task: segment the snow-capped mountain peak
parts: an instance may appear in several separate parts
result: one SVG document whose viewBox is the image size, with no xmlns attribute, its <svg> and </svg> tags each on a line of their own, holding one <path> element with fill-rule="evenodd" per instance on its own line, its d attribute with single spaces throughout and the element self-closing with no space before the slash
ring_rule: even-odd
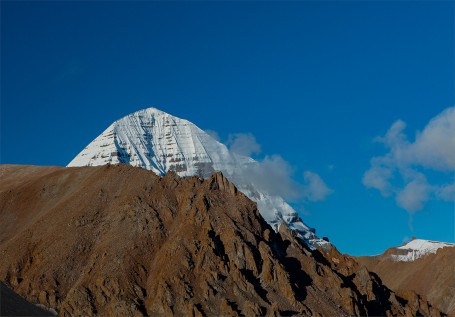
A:
<svg viewBox="0 0 455 317">
<path fill-rule="evenodd" d="M 395 252 L 392 252 L 395 254 L 390 254 L 391 259 L 395 261 L 403 261 L 407 262 L 416 260 L 425 256 L 436 253 L 439 249 L 447 247 L 455 247 L 455 244 L 427 240 L 419 239 L 414 239 L 409 242 L 399 247 L 394 248 Z"/>
<path fill-rule="evenodd" d="M 245 172 L 250 168 L 254 168 L 258 163 L 251 158 L 230 152 L 226 146 L 218 141 L 189 121 L 171 115 L 155 108 L 147 108 L 128 115 L 116 121 L 86 147 L 70 162 L 67 166 L 95 166 L 109 164 L 126 164 L 151 170 L 160 176 L 169 171 L 174 171 L 181 176 L 197 176 L 205 178 L 210 176 L 216 171 L 220 171 L 251 199 L 257 202 L 259 210 L 267 222 L 277 231 L 282 221 L 290 227 L 312 246 L 328 245 L 328 242 L 318 238 L 314 233 L 300 218 L 295 210 L 279 196 L 260 190 L 261 186 L 253 179 L 244 177 Z"/>
<path fill-rule="evenodd" d="M 164 175 L 167 171 L 172 170 L 183 176 L 211 174 L 215 170 L 211 163 L 216 166 L 229 156 L 227 148 L 190 122 L 170 115 L 155 108 L 148 108 L 134 113 L 117 120 L 92 142 L 76 157 L 67 166 L 91 166 L 123 163 L 151 170 L 160 175 Z"/>
</svg>

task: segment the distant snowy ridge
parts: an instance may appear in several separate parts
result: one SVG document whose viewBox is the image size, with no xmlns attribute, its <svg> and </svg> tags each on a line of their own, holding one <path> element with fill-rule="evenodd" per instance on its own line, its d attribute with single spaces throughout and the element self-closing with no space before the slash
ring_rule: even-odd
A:
<svg viewBox="0 0 455 317">
<path fill-rule="evenodd" d="M 244 171 L 258 164 L 254 159 L 231 152 L 226 146 L 218 141 L 189 121 L 181 119 L 154 108 L 148 108 L 128 115 L 116 121 L 86 147 L 69 163 L 67 167 L 76 166 L 94 166 L 122 163 L 151 170 L 158 175 L 164 175 L 169 171 L 174 171 L 181 176 L 198 176 L 204 178 L 210 177 L 215 171 L 220 171 L 237 186 L 239 190 L 257 203 L 262 216 L 277 231 L 282 221 L 312 247 L 317 246 L 329 246 L 328 242 L 317 237 L 313 230 L 302 221 L 295 210 L 281 197 L 259 190 L 260 184 L 254 184 L 251 179 L 244 176 Z"/>
<path fill-rule="evenodd" d="M 407 243 L 402 246 L 394 248 L 393 250 L 397 250 L 396 254 L 391 254 L 389 255 L 392 260 L 397 261 L 410 262 L 431 254 L 435 254 L 439 249 L 447 247 L 455 247 L 455 244 L 434 241 L 419 239 L 415 239 Z"/>
</svg>

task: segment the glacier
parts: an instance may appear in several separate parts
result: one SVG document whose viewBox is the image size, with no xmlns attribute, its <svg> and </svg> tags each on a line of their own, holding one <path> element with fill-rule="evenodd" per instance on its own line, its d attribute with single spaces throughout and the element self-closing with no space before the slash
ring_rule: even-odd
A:
<svg viewBox="0 0 455 317">
<path fill-rule="evenodd" d="M 80 166 L 95 166 L 111 164 L 127 164 L 153 171 L 158 175 L 164 176 L 168 171 L 175 171 L 180 177 L 191 176 L 198 176 L 202 178 L 208 178 L 216 171 L 220 171 L 238 187 L 244 194 L 257 203 L 259 211 L 263 217 L 272 227 L 277 232 L 282 221 L 312 248 L 319 247 L 327 247 L 331 244 L 315 235 L 315 231 L 303 222 L 296 211 L 281 197 L 259 189 L 261 184 L 255 184 L 254 180 L 245 176 L 245 171 L 256 166 L 258 162 L 249 157 L 234 153 L 207 133 L 189 121 L 171 115 L 155 108 L 147 108 L 128 115 L 114 122 L 103 132 L 82 150 L 67 166 L 71 167 Z"/>
</svg>

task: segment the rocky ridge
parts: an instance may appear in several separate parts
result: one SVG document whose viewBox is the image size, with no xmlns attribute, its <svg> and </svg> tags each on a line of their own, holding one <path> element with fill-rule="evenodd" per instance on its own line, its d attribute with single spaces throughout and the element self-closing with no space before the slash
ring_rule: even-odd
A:
<svg viewBox="0 0 455 317">
<path fill-rule="evenodd" d="M 0 224 L 3 229 L 0 233 L 0 279 L 28 300 L 56 310 L 60 316 L 95 315 L 163 316 L 172 315 L 203 316 L 223 315 L 236 316 L 393 316 L 440 316 L 439 311 L 427 303 L 424 298 L 413 293 L 397 294 L 385 287 L 377 276 L 351 258 L 340 254 L 333 248 L 324 253 L 310 248 L 291 230 L 284 225 L 276 233 L 261 216 L 256 205 L 242 193 L 219 172 L 206 181 L 196 177 L 182 178 L 172 172 L 160 177 L 146 170 L 123 165 L 75 168 L 8 166 L 2 165 L 0 169 Z"/>
</svg>

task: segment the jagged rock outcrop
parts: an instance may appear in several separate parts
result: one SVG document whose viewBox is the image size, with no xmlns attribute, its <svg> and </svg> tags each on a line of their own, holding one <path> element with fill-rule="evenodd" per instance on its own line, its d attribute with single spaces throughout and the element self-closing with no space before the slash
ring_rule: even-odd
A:
<svg viewBox="0 0 455 317">
<path fill-rule="evenodd" d="M 111 315 L 142 316 L 146 315 L 229 316 L 341 316 L 362 315 L 439 316 L 439 312 L 420 297 L 412 293 L 401 298 L 383 285 L 377 276 L 358 266 L 355 261 L 330 249 L 330 254 L 311 249 L 283 224 L 276 233 L 261 216 L 255 204 L 232 185 L 220 172 L 205 181 L 197 177 L 181 178 L 173 172 L 161 177 L 143 169 L 123 165 L 75 168 L 50 168 L 2 165 L 0 169 L 0 224 L 3 229 L 0 233 L 0 279 L 29 301 L 53 308 L 62 316 L 104 316 Z"/>
</svg>

